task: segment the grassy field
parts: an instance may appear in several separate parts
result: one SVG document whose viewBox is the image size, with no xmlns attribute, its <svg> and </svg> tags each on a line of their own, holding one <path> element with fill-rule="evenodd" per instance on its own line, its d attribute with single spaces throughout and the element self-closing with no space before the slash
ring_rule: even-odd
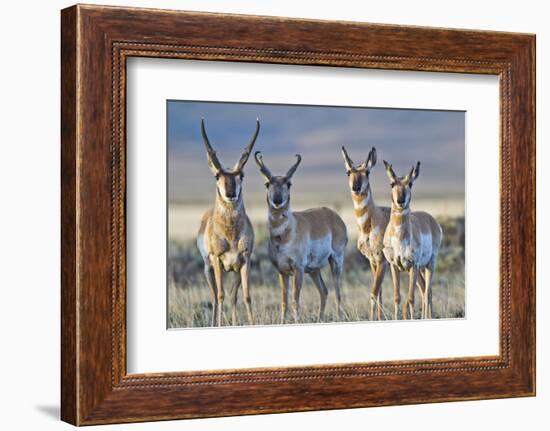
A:
<svg viewBox="0 0 550 431">
<path fill-rule="evenodd" d="M 171 223 L 168 253 L 168 328 L 203 327 L 210 326 L 212 314 L 209 289 L 204 278 L 202 259 L 190 234 L 172 235 L 173 227 Z M 433 318 L 464 318 L 465 302 L 464 259 L 464 217 L 453 215 L 439 215 L 438 220 L 443 227 L 444 239 L 434 279 L 433 292 Z M 343 319 L 337 319 L 335 294 L 328 268 L 323 271 L 323 277 L 329 289 L 329 295 L 324 322 L 347 322 L 368 320 L 371 276 L 367 260 L 356 250 L 355 225 L 347 223 L 350 239 L 346 256 L 343 289 Z M 259 325 L 278 324 L 280 315 L 280 294 L 276 272 L 267 256 L 267 226 L 252 216 L 256 238 L 251 271 L 251 292 L 255 323 Z M 302 323 L 317 322 L 319 299 L 318 291 L 307 276 L 301 294 Z M 388 320 L 393 318 L 393 294 L 390 274 L 388 270 L 382 288 L 384 313 Z M 238 325 L 248 324 L 242 298 L 242 289 L 239 293 L 238 312 Z M 407 276 L 402 274 L 401 287 L 402 302 L 406 296 Z M 420 316 L 420 296 L 416 290 L 415 307 L 416 318 Z M 229 324 L 230 314 L 229 299 L 225 304 L 226 324 Z M 226 276 L 228 291 L 232 284 L 233 272 Z"/>
</svg>

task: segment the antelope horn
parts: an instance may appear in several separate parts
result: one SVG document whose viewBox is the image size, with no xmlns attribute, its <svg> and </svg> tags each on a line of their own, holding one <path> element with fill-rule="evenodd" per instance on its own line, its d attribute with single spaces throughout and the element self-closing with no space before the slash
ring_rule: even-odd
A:
<svg viewBox="0 0 550 431">
<path fill-rule="evenodd" d="M 267 179 L 271 179 L 272 175 L 270 171 L 265 165 L 260 151 L 256 151 L 254 155 L 256 162 L 259 167 L 261 172 Z"/>
<path fill-rule="evenodd" d="M 392 165 L 388 163 L 388 162 L 384 160 L 384 163 L 387 175 L 391 182 L 393 187 L 393 183 L 395 183 L 396 179 L 396 175 L 394 171 L 393 170 Z"/>
<path fill-rule="evenodd" d="M 296 154 L 297 161 L 295 163 L 288 171 L 285 177 L 288 180 L 292 177 L 301 161 L 301 156 L 298 154 Z"/>
<path fill-rule="evenodd" d="M 353 161 L 352 161 L 347 152 L 344 146 L 342 146 L 342 153 L 343 157 L 348 169 L 352 168 L 354 165 Z"/>
<path fill-rule="evenodd" d="M 240 159 L 237 163 L 234 168 L 234 171 L 238 171 L 242 170 L 248 159 L 258 136 L 260 128 L 260 123 L 258 118 L 256 121 L 256 128 L 253 136 L 251 140 L 245 149 Z"/>
<path fill-rule="evenodd" d="M 221 171 L 223 170 L 215 152 L 211 145 L 206 133 L 204 121 L 204 117 L 201 120 L 201 131 L 203 139 L 207 152 L 207 153 L 209 160 L 212 164 L 217 170 Z"/>
</svg>

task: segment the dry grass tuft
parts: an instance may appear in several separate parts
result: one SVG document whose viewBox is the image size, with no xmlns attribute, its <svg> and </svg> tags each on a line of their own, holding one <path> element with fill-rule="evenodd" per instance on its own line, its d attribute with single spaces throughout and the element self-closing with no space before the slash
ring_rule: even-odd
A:
<svg viewBox="0 0 550 431">
<path fill-rule="evenodd" d="M 169 246 L 168 280 L 168 324 L 169 328 L 204 327 L 210 326 L 212 314 L 209 289 L 204 278 L 202 259 L 193 240 L 170 241 Z M 465 318 L 464 239 L 464 217 L 447 217 L 439 219 L 444 231 L 444 242 L 439 257 L 433 285 L 433 318 Z M 329 289 L 329 295 L 324 322 L 351 322 L 368 320 L 370 297 L 370 270 L 367 260 L 356 250 L 354 238 L 350 238 L 346 259 L 343 287 L 343 317 L 339 321 L 336 314 L 334 289 L 328 268 L 323 271 L 323 277 Z M 251 291 L 255 321 L 259 325 L 278 324 L 280 315 L 280 294 L 276 273 L 267 256 L 267 231 L 264 223 L 255 225 L 256 241 L 251 270 Z M 318 291 L 307 277 L 301 293 L 302 323 L 310 323 L 317 322 L 319 300 Z M 391 278 L 388 270 L 382 288 L 384 313 L 390 320 L 393 316 L 393 296 Z M 238 325 L 247 325 L 246 314 L 242 300 L 242 290 L 239 294 L 238 311 Z M 420 317 L 420 298 L 417 291 L 416 298 L 415 317 Z M 406 276 L 402 274 L 401 287 L 401 298 L 405 297 Z M 225 317 L 230 318 L 229 300 L 225 300 Z M 228 274 L 226 286 L 231 286 L 234 274 Z M 293 316 L 290 309 L 289 317 Z"/>
</svg>

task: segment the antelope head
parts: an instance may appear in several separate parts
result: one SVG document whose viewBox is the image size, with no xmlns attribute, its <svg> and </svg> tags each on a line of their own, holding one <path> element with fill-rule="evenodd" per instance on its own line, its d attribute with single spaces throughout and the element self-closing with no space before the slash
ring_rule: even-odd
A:
<svg viewBox="0 0 550 431">
<path fill-rule="evenodd" d="M 290 202 L 290 197 L 291 179 L 301 161 L 301 157 L 298 153 L 296 156 L 296 161 L 284 176 L 273 176 L 268 168 L 264 164 L 261 152 L 257 151 L 255 154 L 255 159 L 265 180 L 265 185 L 267 189 L 267 197 L 269 205 L 273 208 L 278 209 L 283 208 Z"/>
<path fill-rule="evenodd" d="M 201 120 L 201 132 L 207 153 L 208 165 L 216 180 L 217 191 L 220 197 L 226 202 L 233 203 L 238 201 L 241 195 L 241 188 L 244 175 L 243 169 L 249 157 L 258 135 L 260 127 L 259 119 L 256 122 L 256 129 L 249 143 L 245 148 L 238 162 L 231 169 L 223 168 L 216 154 L 209 141 L 205 128 L 204 119 Z"/>
<path fill-rule="evenodd" d="M 348 178 L 348 183 L 352 194 L 359 196 L 364 196 L 368 195 L 370 188 L 369 176 L 371 169 L 375 166 L 377 158 L 376 149 L 373 147 L 370 151 L 365 161 L 356 166 L 349 156 L 344 146 L 342 149 L 342 153 Z"/>
<path fill-rule="evenodd" d="M 420 161 L 417 162 L 416 166 L 413 166 L 408 174 L 402 177 L 397 177 L 393 170 L 392 165 L 388 163 L 384 160 L 385 167 L 387 176 L 388 176 L 392 190 L 392 203 L 398 210 L 405 210 L 409 208 L 412 192 L 412 187 L 419 174 L 420 165 Z"/>
</svg>

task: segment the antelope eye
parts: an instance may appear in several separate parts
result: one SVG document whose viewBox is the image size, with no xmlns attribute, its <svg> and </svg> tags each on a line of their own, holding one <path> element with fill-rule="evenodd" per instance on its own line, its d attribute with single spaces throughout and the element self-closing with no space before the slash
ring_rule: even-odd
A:
<svg viewBox="0 0 550 431">
<path fill-rule="evenodd" d="M 216 174 L 215 177 L 216 180 L 219 180 L 220 176 L 220 174 Z"/>
<path fill-rule="evenodd" d="M 348 177 L 351 175 L 351 171 L 347 171 L 346 173 Z"/>
<path fill-rule="evenodd" d="M 269 188 L 270 183 L 268 182 L 267 182 L 264 184 L 266 188 Z"/>
<path fill-rule="evenodd" d="M 288 188 L 290 189 L 292 185 L 292 183 L 290 182 L 288 182 L 287 185 Z"/>
<path fill-rule="evenodd" d="M 412 188 L 413 184 L 411 181 L 409 184 L 409 188 L 413 189 Z"/>
<path fill-rule="evenodd" d="M 393 188 L 396 184 L 397 183 L 394 182 L 390 183 L 391 188 Z"/>
<path fill-rule="evenodd" d="M 241 172 L 239 175 L 240 180 L 243 180 L 244 176 L 243 172 L 242 174 Z"/>
</svg>

